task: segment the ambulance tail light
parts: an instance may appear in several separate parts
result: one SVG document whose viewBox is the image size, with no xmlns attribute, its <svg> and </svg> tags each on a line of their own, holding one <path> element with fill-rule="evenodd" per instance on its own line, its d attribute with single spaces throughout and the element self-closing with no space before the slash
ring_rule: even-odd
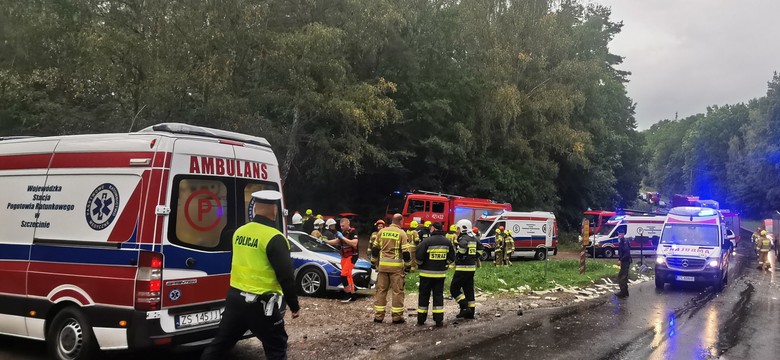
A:
<svg viewBox="0 0 780 360">
<path fill-rule="evenodd" d="M 161 253 L 142 251 L 139 256 L 138 268 L 137 272 L 136 281 L 135 308 L 138 310 L 148 311 L 160 309 L 161 296 L 163 258 Z"/>
</svg>

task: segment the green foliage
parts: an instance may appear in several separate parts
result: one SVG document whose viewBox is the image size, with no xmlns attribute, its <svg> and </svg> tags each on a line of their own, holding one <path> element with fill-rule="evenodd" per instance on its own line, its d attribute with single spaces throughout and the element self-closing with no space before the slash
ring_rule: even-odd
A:
<svg viewBox="0 0 780 360">
<path fill-rule="evenodd" d="M 615 68 L 623 59 L 609 52 L 609 43 L 623 25 L 610 21 L 610 9 L 577 0 L 435 0 L 311 0 L 227 1 L 0 0 L 0 134 L 34 135 L 126 131 L 159 122 L 177 121 L 260 135 L 269 139 L 278 154 L 290 204 L 294 207 L 314 207 L 327 213 L 349 210 L 378 217 L 384 207 L 384 195 L 398 189 L 425 189 L 510 201 L 516 209 L 558 211 L 563 223 L 576 223 L 585 207 L 611 207 L 630 203 L 636 196 L 643 169 L 642 137 L 635 130 L 632 100 L 625 94 L 626 73 Z"/>
<path fill-rule="evenodd" d="M 724 206 L 741 211 L 744 215 L 761 217 L 766 213 L 780 208 L 780 172 L 780 147 L 775 140 L 780 133 L 780 75 L 775 74 L 765 97 L 742 104 L 708 107 L 706 113 L 696 115 L 677 121 L 666 120 L 659 122 L 643 133 L 646 140 L 645 153 L 648 159 L 648 170 L 644 182 L 670 197 L 674 193 L 694 194 L 704 199 L 716 199 Z"/>
</svg>

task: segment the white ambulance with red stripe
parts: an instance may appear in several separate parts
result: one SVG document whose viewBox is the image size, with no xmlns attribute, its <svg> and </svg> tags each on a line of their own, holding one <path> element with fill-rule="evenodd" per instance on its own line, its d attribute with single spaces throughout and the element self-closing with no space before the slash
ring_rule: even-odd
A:
<svg viewBox="0 0 780 360">
<path fill-rule="evenodd" d="M 540 211 L 528 212 L 517 212 L 505 211 L 498 215 L 481 217 L 476 224 L 481 234 L 481 241 L 485 250 L 483 254 L 483 260 L 489 259 L 492 255 L 495 245 L 495 231 L 501 227 L 510 230 L 514 239 L 515 249 L 513 256 L 520 257 L 532 257 L 538 260 L 545 260 L 548 256 L 557 255 L 558 235 L 557 223 L 553 213 Z"/>
<path fill-rule="evenodd" d="M 253 218 L 251 193 L 265 189 L 281 190 L 278 162 L 268 142 L 262 138 L 183 124 L 159 124 L 135 133 L 83 135 L 0 140 L 0 188 L 3 192 L 0 224 L 0 334 L 45 340 L 53 357 L 61 359 L 94 358 L 99 350 L 136 349 L 160 346 L 193 346 L 208 343 L 216 331 L 229 285 L 232 231 Z M 278 211 L 277 227 L 283 231 L 283 211 Z"/>
<path fill-rule="evenodd" d="M 711 208 L 691 207 L 674 207 L 667 215 L 662 232 L 661 238 L 656 251 L 655 284 L 657 289 L 663 289 L 666 283 L 704 283 L 713 285 L 716 291 L 720 291 L 727 282 L 729 265 L 732 243 L 728 237 L 728 233 L 720 211 Z"/>
</svg>

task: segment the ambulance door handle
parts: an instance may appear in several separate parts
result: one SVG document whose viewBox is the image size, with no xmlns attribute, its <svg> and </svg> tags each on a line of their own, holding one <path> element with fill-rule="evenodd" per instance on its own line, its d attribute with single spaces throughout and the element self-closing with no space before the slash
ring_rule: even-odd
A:
<svg viewBox="0 0 780 360">
<path fill-rule="evenodd" d="M 191 257 L 186 259 L 185 263 L 188 268 L 191 268 L 195 266 L 197 262 L 194 258 Z"/>
</svg>

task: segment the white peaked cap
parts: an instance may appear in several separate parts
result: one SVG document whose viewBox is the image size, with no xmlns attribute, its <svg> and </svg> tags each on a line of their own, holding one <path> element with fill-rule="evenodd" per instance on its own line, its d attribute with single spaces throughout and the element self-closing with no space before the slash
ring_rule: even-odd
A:
<svg viewBox="0 0 780 360">
<path fill-rule="evenodd" d="M 252 192 L 252 197 L 260 201 L 271 202 L 281 200 L 282 196 L 281 192 L 274 190 L 260 190 L 262 191 Z"/>
</svg>

